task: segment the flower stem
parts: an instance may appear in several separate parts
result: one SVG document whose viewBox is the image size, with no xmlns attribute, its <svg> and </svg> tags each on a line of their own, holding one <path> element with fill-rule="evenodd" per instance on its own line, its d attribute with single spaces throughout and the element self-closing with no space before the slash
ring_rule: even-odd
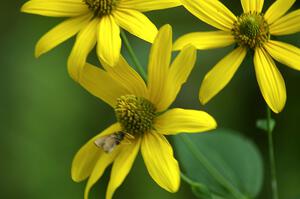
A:
<svg viewBox="0 0 300 199">
<path fill-rule="evenodd" d="M 145 71 L 138 59 L 132 48 L 128 39 L 125 32 L 122 29 L 121 31 L 121 36 L 126 48 L 127 49 L 130 56 L 135 66 L 140 74 L 144 80 L 147 80 L 147 76 Z"/>
<path fill-rule="evenodd" d="M 213 178 L 222 186 L 227 190 L 237 199 L 246 199 L 246 197 L 242 194 L 225 178 L 215 169 L 203 154 L 199 151 L 191 140 L 185 136 L 180 136 L 180 137 L 182 140 L 184 142 L 195 157 L 204 167 Z"/>
<path fill-rule="evenodd" d="M 271 119 L 272 121 L 271 115 L 271 111 L 269 107 L 267 105 L 267 124 L 268 142 L 269 156 L 271 175 L 271 186 L 273 195 L 273 199 L 279 199 L 278 192 L 277 180 L 276 175 L 275 157 L 274 153 L 273 138 L 273 130 L 271 127 Z"/>
</svg>

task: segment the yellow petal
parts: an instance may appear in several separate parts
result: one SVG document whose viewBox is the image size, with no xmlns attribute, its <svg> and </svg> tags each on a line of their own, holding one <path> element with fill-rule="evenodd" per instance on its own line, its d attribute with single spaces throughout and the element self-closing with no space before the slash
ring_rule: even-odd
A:
<svg viewBox="0 0 300 199">
<path fill-rule="evenodd" d="M 130 66 L 128 64 L 124 58 L 125 57 L 120 56 L 120 58 L 119 62 L 115 67 L 111 67 L 107 65 L 103 64 L 103 65 L 105 69 L 114 80 L 118 82 L 126 88 L 128 92 L 128 94 L 133 94 L 137 96 L 144 97 L 148 98 L 147 89 L 146 85 L 144 81 L 136 71 Z"/>
<path fill-rule="evenodd" d="M 286 92 L 285 83 L 283 78 L 269 54 L 263 49 L 259 48 L 258 47 L 255 51 L 254 59 L 254 63 L 256 75 L 257 80 L 262 94 L 266 102 L 271 109 L 276 113 L 277 113 L 281 112 L 285 105 L 286 99 Z"/>
<path fill-rule="evenodd" d="M 175 192 L 178 190 L 180 183 L 180 173 L 178 164 L 177 160 L 173 156 L 173 151 L 171 146 L 167 140 L 162 134 L 154 133 L 146 133 L 143 138 L 141 146 L 141 150 L 144 161 L 148 171 L 153 180 L 160 186 L 166 190 L 170 192 Z"/>
<path fill-rule="evenodd" d="M 296 70 L 300 70 L 300 50 L 299 48 L 289 44 L 282 42 L 271 40 L 269 42 L 265 44 L 265 48 L 272 57 L 279 62 L 288 66 Z"/>
<path fill-rule="evenodd" d="M 158 105 L 163 98 L 161 97 L 164 95 L 166 78 L 168 77 L 168 70 L 171 58 L 172 46 L 172 29 L 170 25 L 165 25 L 160 29 L 154 42 L 151 48 L 149 60 L 148 71 L 148 83 L 150 99 L 151 102 L 156 105 L 156 108 L 160 111 L 164 108 L 159 106 Z"/>
<path fill-rule="evenodd" d="M 235 43 L 235 40 L 231 32 L 219 31 L 209 31 L 207 32 L 196 32 L 187 34 L 183 36 L 176 40 L 173 46 L 173 50 L 178 50 L 182 49 L 185 45 L 191 44 L 197 48 L 198 49 L 208 49 L 219 48 L 231 45 L 231 44 Z"/>
<path fill-rule="evenodd" d="M 46 1 L 41 1 L 31 0 L 33 1 L 28 1 L 22 6 L 21 11 L 24 12 L 34 14 L 53 17 L 67 17 L 78 16 L 89 12 L 88 8 L 83 1 L 62 0 L 50 1 L 44 0 Z"/>
<path fill-rule="evenodd" d="M 300 9 L 297 10 L 292 12 L 284 16 L 276 21 L 272 24 L 270 26 L 270 33 L 274 35 L 286 35 L 296 33 L 300 31 Z"/>
<path fill-rule="evenodd" d="M 186 46 L 178 55 L 175 59 L 170 68 L 168 76 L 166 79 L 164 85 L 166 86 L 162 94 L 161 92 L 161 99 L 157 105 L 163 110 L 167 109 L 172 103 L 176 98 L 176 97 L 182 86 L 186 81 L 194 66 L 196 59 L 197 53 L 195 47 L 191 46 Z"/>
<path fill-rule="evenodd" d="M 111 15 L 107 15 L 107 16 L 102 17 L 100 21 L 98 33 L 98 38 L 97 53 L 100 59 L 107 63 L 109 65 L 113 67 L 114 66 L 119 62 L 121 47 L 120 29 L 114 19 Z"/>
<path fill-rule="evenodd" d="M 93 95 L 99 98 L 110 105 L 111 107 L 115 107 L 117 99 L 118 98 L 123 95 L 124 95 L 128 94 L 127 90 L 118 82 L 111 77 L 108 73 L 101 69 L 92 65 L 88 64 L 86 64 L 83 68 L 82 72 L 81 77 L 78 82 L 88 91 Z"/>
<path fill-rule="evenodd" d="M 297 0 L 277 0 L 269 7 L 264 16 L 266 20 L 267 20 L 269 24 L 272 24 L 274 22 L 286 13 L 292 6 L 295 2 Z"/>
<path fill-rule="evenodd" d="M 99 157 L 89 178 L 87 184 L 85 188 L 84 197 L 84 199 L 88 199 L 90 190 L 95 183 L 100 179 L 104 172 L 107 167 L 114 161 L 116 156 L 120 153 L 120 147 L 116 147 L 111 153 L 107 153 L 103 152 L 102 153 Z"/>
<path fill-rule="evenodd" d="M 222 1 L 208 0 L 181 0 L 185 8 L 189 10 L 190 12 L 201 20 L 217 28 L 222 30 L 229 31 L 232 29 L 233 24 L 236 20 L 236 16 L 232 14 L 232 12 L 224 6 L 221 2 Z"/>
<path fill-rule="evenodd" d="M 88 141 L 76 154 L 73 160 L 72 164 L 71 175 L 73 180 L 77 182 L 81 181 L 87 178 L 91 173 L 94 168 L 94 167 L 100 156 L 104 154 L 104 152 L 97 147 L 95 146 L 94 141 L 99 138 L 103 136 L 108 135 L 121 130 L 121 126 L 117 123 L 115 123 L 93 138 Z"/>
<path fill-rule="evenodd" d="M 119 2 L 118 7 L 129 9 L 133 9 L 137 10 L 141 12 L 145 12 L 155 10 L 159 10 L 174 7 L 181 5 L 180 1 L 178 0 L 162 0 L 156 1 L 158 0 L 153 1 L 145 0 L 131 0 L 129 1 L 120 1 L 120 4 Z"/>
<path fill-rule="evenodd" d="M 85 65 L 87 57 L 90 51 L 92 50 L 96 43 L 96 39 L 97 25 L 99 24 L 99 20 L 98 19 L 94 19 L 83 29 L 81 30 L 76 39 L 76 41 L 74 45 L 70 55 L 68 59 L 68 70 L 71 77 L 76 81 L 80 78 L 80 74 L 84 65 Z"/>
<path fill-rule="evenodd" d="M 264 0 L 241 0 L 242 5 L 244 12 L 245 13 L 252 12 L 256 12 L 260 13 L 262 10 L 264 2 Z"/>
<path fill-rule="evenodd" d="M 168 111 L 159 116 L 155 119 L 155 130 L 159 133 L 161 133 L 167 135 L 172 135 L 180 133 L 197 133 L 215 129 L 217 125 L 216 122 L 213 117 L 206 113 L 206 112 L 194 110 L 191 110 L 176 108 L 174 109 L 168 110 Z"/>
<path fill-rule="evenodd" d="M 157 33 L 157 29 L 155 25 L 143 14 L 137 11 L 128 9 L 118 9 L 117 11 L 113 13 L 117 23 L 124 29 L 131 33 L 132 34 L 142 39 L 151 43 L 153 42 L 155 37 Z"/>
<path fill-rule="evenodd" d="M 84 27 L 88 25 L 89 20 L 91 19 L 92 15 L 88 14 L 89 15 L 85 15 L 68 19 L 58 25 L 45 34 L 38 42 L 36 46 L 35 52 L 35 56 L 38 57 L 43 54 L 49 51 L 61 43 L 65 41 L 76 34 L 77 33 Z"/>
<path fill-rule="evenodd" d="M 119 154 L 118 155 L 115 160 L 112 169 L 110 179 L 107 190 L 106 195 L 106 199 L 110 199 L 112 198 L 115 191 L 122 183 L 128 174 L 132 167 L 134 161 L 139 150 L 141 141 L 140 142 L 140 138 L 138 138 L 132 141 L 131 140 L 131 144 L 123 144 Z"/>
<path fill-rule="evenodd" d="M 199 95 L 200 100 L 202 104 L 206 104 L 206 103 L 223 89 L 230 81 L 237 70 L 244 59 L 247 53 L 246 49 L 242 47 L 238 47 L 220 61 L 206 74 L 200 88 Z"/>
</svg>

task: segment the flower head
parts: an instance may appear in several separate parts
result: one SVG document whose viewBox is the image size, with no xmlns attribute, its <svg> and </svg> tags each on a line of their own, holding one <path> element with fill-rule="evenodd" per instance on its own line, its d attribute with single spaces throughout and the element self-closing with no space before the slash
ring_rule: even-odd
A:
<svg viewBox="0 0 300 199">
<path fill-rule="evenodd" d="M 209 49 L 223 47 L 236 43 L 238 47 L 221 60 L 212 70 L 207 73 L 200 88 L 199 95 L 200 101 L 204 104 L 210 100 L 226 86 L 232 78 L 244 59 L 248 49 L 254 51 L 254 63 L 257 80 L 262 94 L 269 107 L 276 113 L 280 112 L 284 108 L 286 101 L 286 90 L 284 80 L 281 74 L 277 68 L 272 58 L 296 70 L 300 70 L 300 49 L 289 44 L 273 40 L 272 36 L 292 34 L 300 31 L 300 9 L 284 15 L 292 6 L 296 0 L 278 0 L 273 3 L 264 14 L 262 11 L 264 0 L 241 0 L 244 13 L 237 17 L 219 1 L 211 0 L 181 0 L 182 4 L 194 15 L 205 22 L 221 30 L 218 31 L 202 32 L 192 33 L 185 35 L 177 40 L 174 45 L 175 50 L 181 49 L 188 44 L 192 44 L 199 49 Z"/>
<path fill-rule="evenodd" d="M 35 54 L 37 58 L 71 37 L 77 34 L 76 41 L 68 60 L 68 67 L 71 77 L 77 81 L 81 71 L 91 50 L 97 45 L 97 53 L 99 58 L 110 66 L 114 66 L 119 61 L 121 46 L 120 27 L 126 30 L 132 34 L 144 40 L 152 43 L 157 33 L 157 28 L 142 12 L 167 8 L 180 5 L 178 0 L 91 0 L 30 0 L 21 7 L 23 12 L 53 17 L 69 17 L 67 19 L 52 29 L 39 40 L 36 46 Z"/>
<path fill-rule="evenodd" d="M 178 163 L 173 156 L 173 151 L 171 146 L 164 135 L 172 135 L 183 132 L 192 133 L 206 131 L 216 127 L 216 122 L 210 115 L 202 111 L 176 108 L 168 110 L 168 108 L 175 99 L 182 85 L 188 77 L 194 65 L 196 58 L 196 49 L 191 46 L 184 48 L 179 54 L 170 66 L 172 47 L 172 34 L 170 25 L 165 25 L 159 32 L 152 46 L 149 60 L 148 71 L 148 81 L 147 86 L 139 75 L 127 64 L 125 60 L 121 57 L 119 62 L 114 68 L 103 65 L 106 71 L 87 63 L 83 69 L 79 83 L 92 94 L 98 97 L 113 107 L 115 112 L 117 122 L 92 139 L 80 149 L 73 160 L 72 169 L 72 178 L 77 182 L 89 177 L 85 192 L 85 198 L 88 198 L 89 190 L 101 176 L 109 164 L 113 163 L 110 180 L 107 188 L 106 199 L 111 199 L 115 191 L 122 183 L 129 172 L 136 156 L 140 148 L 144 160 L 149 173 L 155 182 L 160 186 L 170 192 L 177 192 L 180 182 L 180 176 Z"/>
</svg>

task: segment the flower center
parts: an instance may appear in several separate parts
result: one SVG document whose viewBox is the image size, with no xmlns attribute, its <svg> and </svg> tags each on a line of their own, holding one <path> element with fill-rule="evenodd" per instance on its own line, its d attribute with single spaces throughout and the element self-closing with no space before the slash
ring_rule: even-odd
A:
<svg viewBox="0 0 300 199">
<path fill-rule="evenodd" d="M 94 12 L 95 16 L 101 17 L 106 15 L 110 14 L 116 5 L 117 0 L 83 0 L 86 5 L 87 5 L 90 10 Z"/>
<path fill-rule="evenodd" d="M 264 43 L 270 39 L 269 25 L 268 24 L 264 18 L 262 14 L 254 12 L 254 13 L 250 12 L 252 13 L 245 13 L 238 17 L 237 21 L 234 24 L 234 26 L 232 30 L 232 34 L 233 34 L 236 41 L 240 46 L 244 46 L 253 49 L 260 46 Z"/>
<path fill-rule="evenodd" d="M 118 121 L 121 125 L 124 131 L 132 135 L 137 135 L 142 134 L 152 129 L 153 127 L 153 120 L 155 116 L 156 109 L 152 103 L 146 99 L 142 97 L 138 97 L 133 95 L 124 95 L 126 96 L 122 96 L 117 99 L 117 104 L 115 108 L 115 113 Z"/>
</svg>

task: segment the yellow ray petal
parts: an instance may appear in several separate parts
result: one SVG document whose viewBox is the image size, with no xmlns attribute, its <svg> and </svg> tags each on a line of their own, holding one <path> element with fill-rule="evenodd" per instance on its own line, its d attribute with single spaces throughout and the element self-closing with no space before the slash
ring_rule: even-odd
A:
<svg viewBox="0 0 300 199">
<path fill-rule="evenodd" d="M 122 148 L 120 148 L 120 152 L 119 154 L 116 158 L 113 165 L 109 182 L 106 194 L 106 199 L 110 199 L 112 198 L 115 191 L 122 183 L 128 174 L 132 167 L 134 161 L 138 152 L 140 147 L 141 140 L 142 139 L 138 138 L 134 140 L 133 140 L 131 144 L 123 144 Z"/>
<path fill-rule="evenodd" d="M 163 107 L 156 106 L 161 102 L 165 89 L 165 82 L 168 75 L 168 70 L 171 58 L 172 46 L 172 29 L 170 25 L 165 25 L 160 29 L 154 42 L 151 48 L 149 60 L 148 71 L 148 77 L 149 97 L 150 101 L 154 104 L 159 111 L 161 111 Z"/>
<path fill-rule="evenodd" d="M 160 109 L 164 110 L 168 108 L 176 98 L 176 97 L 182 86 L 186 81 L 194 66 L 196 59 L 197 54 L 196 51 L 195 47 L 191 46 L 186 46 L 178 55 L 175 59 L 170 68 L 169 71 L 168 78 L 167 76 L 164 84 L 165 86 L 163 93 L 161 93 L 161 99 L 158 103 L 157 106 L 159 107 L 163 107 Z"/>
<path fill-rule="evenodd" d="M 156 10 L 164 9 L 174 7 L 181 5 L 181 4 L 179 0 L 162 0 L 156 1 L 158 0 L 153 1 L 145 0 L 127 0 L 123 1 L 120 1 L 120 2 L 117 7 L 129 9 L 133 9 L 137 10 L 141 12 L 145 12 L 149 11 Z"/>
<path fill-rule="evenodd" d="M 128 94 L 128 91 L 118 82 L 111 77 L 108 73 L 101 69 L 89 64 L 86 64 L 83 68 L 82 72 L 81 77 L 78 82 L 88 91 L 93 95 L 99 98 L 110 105 L 111 107 L 115 107 L 116 103 L 118 97 Z"/>
<path fill-rule="evenodd" d="M 99 26 L 98 34 L 98 38 L 97 53 L 100 59 L 109 65 L 113 67 L 114 66 L 119 62 L 121 47 L 120 29 L 114 19 L 111 15 L 109 15 L 101 18 Z"/>
<path fill-rule="evenodd" d="M 76 34 L 77 33 L 84 27 L 88 25 L 88 23 L 92 16 L 91 14 L 81 16 L 72 18 L 64 21 L 52 29 L 43 36 L 38 42 L 35 49 L 35 56 L 38 57 L 43 54 L 49 51 L 61 43 L 65 41 Z"/>
<path fill-rule="evenodd" d="M 141 146 L 141 150 L 144 161 L 148 171 L 153 180 L 160 186 L 166 190 L 170 192 L 175 192 L 178 190 L 180 183 L 180 173 L 178 164 L 177 160 L 173 156 L 173 151 L 171 146 L 167 140 L 163 135 L 154 132 L 152 133 L 146 133 L 143 138 Z"/>
<path fill-rule="evenodd" d="M 210 31 L 206 32 L 196 32 L 187 34 L 183 36 L 176 40 L 173 46 L 173 50 L 178 50 L 182 49 L 185 45 L 191 44 L 197 48 L 198 49 L 208 49 L 219 48 L 231 45 L 235 42 L 234 36 L 230 32 L 220 31 Z"/>
<path fill-rule="evenodd" d="M 205 104 L 225 87 L 230 81 L 237 70 L 244 59 L 247 53 L 246 49 L 242 47 L 238 47 L 216 64 L 205 76 L 200 88 L 199 94 L 199 98 L 202 104 Z"/>
<path fill-rule="evenodd" d="M 180 133 L 197 133 L 215 129 L 217 125 L 216 122 L 213 117 L 206 113 L 207 112 L 199 111 L 176 108 L 174 109 L 168 110 L 168 111 L 159 116 L 155 119 L 155 130 L 159 133 L 161 133 L 167 135 L 172 135 Z"/>
<path fill-rule="evenodd" d="M 130 66 L 128 64 L 122 55 L 120 58 L 119 62 L 115 67 L 111 67 L 107 65 L 103 64 L 103 65 L 105 69 L 114 80 L 118 82 L 126 88 L 128 92 L 128 94 L 133 94 L 137 96 L 148 98 L 147 89 L 146 85 L 144 81 L 136 71 Z"/>
<path fill-rule="evenodd" d="M 103 136 L 108 135 L 121 130 L 121 126 L 117 123 L 115 123 L 93 138 L 88 141 L 76 154 L 74 158 L 72 163 L 71 174 L 73 180 L 77 182 L 81 181 L 87 178 L 91 173 L 94 168 L 94 167 L 100 156 L 104 154 L 104 152 L 95 146 L 94 141 L 99 138 Z"/>
<path fill-rule="evenodd" d="M 157 29 L 155 25 L 143 14 L 137 11 L 128 9 L 118 9 L 117 11 L 113 13 L 117 23 L 124 29 L 131 33 L 132 34 L 142 39 L 151 43 L 153 42 L 155 37 L 157 33 Z"/>
<path fill-rule="evenodd" d="M 244 12 L 245 13 L 252 12 L 256 12 L 260 13 L 262 10 L 264 4 L 264 0 L 241 0 L 242 5 Z"/>
<path fill-rule="evenodd" d="M 22 6 L 21 11 L 23 12 L 40 15 L 54 17 L 67 17 L 78 16 L 89 12 L 89 8 L 85 5 L 83 1 L 72 1 L 68 0 L 44 1 L 39 1 L 33 0 L 35 1 L 28 1 Z"/>
<path fill-rule="evenodd" d="M 257 80 L 262 94 L 266 102 L 271 109 L 276 113 L 277 113 L 281 112 L 285 105 L 286 99 L 286 92 L 285 83 L 283 78 L 269 54 L 263 49 L 259 48 L 258 47 L 255 51 L 254 59 L 254 63 L 256 75 Z"/>
<path fill-rule="evenodd" d="M 270 25 L 270 33 L 274 35 L 286 35 L 296 33 L 300 31 L 300 9 L 297 10 L 292 12 L 288 14 L 277 20 L 277 21 Z"/>
<path fill-rule="evenodd" d="M 181 0 L 183 4 L 190 12 L 201 20 L 219 29 L 226 31 L 230 31 L 232 28 L 234 21 L 236 21 L 236 16 L 219 1 L 211 0 Z"/>
<path fill-rule="evenodd" d="M 87 184 L 85 188 L 84 197 L 84 199 L 88 199 L 90 190 L 95 183 L 100 179 L 104 172 L 107 167 L 114 161 L 116 156 L 118 155 L 120 151 L 120 147 L 116 147 L 111 153 L 107 153 L 103 152 L 99 157 L 89 178 Z M 100 150 L 102 149 L 97 149 Z"/>
<path fill-rule="evenodd" d="M 298 48 L 292 45 L 282 42 L 270 40 L 264 47 L 273 58 L 279 62 L 288 66 L 294 69 L 299 70 L 300 70 L 300 48 Z"/>
<path fill-rule="evenodd" d="M 297 0 L 277 0 L 269 7 L 264 16 L 266 20 L 267 20 L 269 24 L 272 24 L 274 22 L 286 13 L 292 6 L 295 2 Z"/>
<path fill-rule="evenodd" d="M 94 19 L 83 29 L 81 30 L 76 39 L 76 41 L 74 45 L 70 55 L 68 59 L 68 70 L 71 77 L 76 81 L 80 78 L 80 74 L 83 66 L 85 65 L 87 57 L 90 51 L 92 50 L 96 43 L 96 37 L 97 27 L 99 23 L 99 19 Z"/>
</svg>

